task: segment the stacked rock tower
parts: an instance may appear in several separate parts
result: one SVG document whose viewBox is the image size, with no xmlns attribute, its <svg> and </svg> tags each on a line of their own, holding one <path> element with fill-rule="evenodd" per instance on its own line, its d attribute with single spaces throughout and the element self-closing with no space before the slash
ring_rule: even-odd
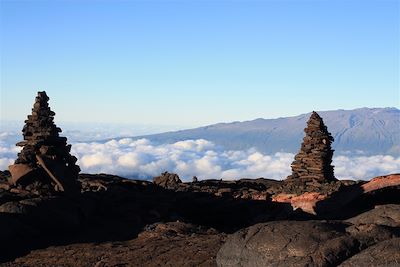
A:
<svg viewBox="0 0 400 267">
<path fill-rule="evenodd" d="M 16 144 L 23 147 L 14 164 L 8 167 L 12 176 L 11 180 L 12 184 L 20 184 L 24 185 L 35 182 L 51 184 L 58 191 L 67 191 L 76 190 L 78 175 L 81 169 L 76 164 L 78 158 L 70 155 L 71 145 L 67 145 L 67 138 L 59 136 L 61 129 L 56 126 L 54 122 L 54 117 L 55 113 L 51 110 L 48 104 L 49 98 L 45 92 L 38 92 L 31 114 L 26 121 L 22 131 L 24 140 Z"/>
<path fill-rule="evenodd" d="M 316 181 L 321 183 L 335 181 L 332 163 L 332 158 L 334 150 L 332 150 L 331 143 L 335 140 L 328 131 L 321 117 L 317 113 L 313 111 L 307 123 L 307 127 L 304 130 L 306 134 L 303 140 L 300 151 L 296 156 L 291 166 L 292 168 L 292 174 L 286 179 L 289 181 L 298 181 L 303 182 Z"/>
</svg>

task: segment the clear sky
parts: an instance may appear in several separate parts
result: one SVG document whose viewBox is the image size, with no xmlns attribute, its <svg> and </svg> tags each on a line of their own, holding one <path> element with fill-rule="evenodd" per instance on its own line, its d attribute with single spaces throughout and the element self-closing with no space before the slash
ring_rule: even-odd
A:
<svg viewBox="0 0 400 267">
<path fill-rule="evenodd" d="M 400 107 L 399 90 L 399 1 L 377 0 L 343 1 L 129 1 L 1 1 L 1 120 L 23 120 L 30 111 L 37 90 L 47 91 L 52 109 L 57 113 L 56 121 L 98 122 L 166 124 L 194 126 L 217 122 L 296 115 L 314 110 L 347 109 L 362 107 Z"/>
</svg>

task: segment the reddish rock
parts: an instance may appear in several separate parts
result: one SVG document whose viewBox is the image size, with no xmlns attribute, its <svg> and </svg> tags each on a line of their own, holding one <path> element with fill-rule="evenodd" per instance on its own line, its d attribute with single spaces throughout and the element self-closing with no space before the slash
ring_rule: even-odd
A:
<svg viewBox="0 0 400 267">
<path fill-rule="evenodd" d="M 9 166 L 9 170 L 11 174 L 11 178 L 10 182 L 13 184 L 16 184 L 20 178 L 21 178 L 30 173 L 34 170 L 32 167 L 27 164 L 14 164 Z"/>
<path fill-rule="evenodd" d="M 356 187 L 347 187 L 346 190 L 338 190 L 335 192 L 326 193 L 316 192 L 306 192 L 298 195 L 294 194 L 280 193 L 272 197 L 272 201 L 283 203 L 290 203 L 294 210 L 300 208 L 305 212 L 312 214 L 318 214 L 316 209 L 319 203 L 328 200 L 332 203 L 326 208 L 331 209 L 339 209 L 364 194 L 373 192 L 385 188 L 400 186 L 400 174 L 393 174 L 391 175 L 381 176 L 374 178 L 368 182 Z M 328 212 L 326 209 L 324 212 Z"/>
<path fill-rule="evenodd" d="M 400 174 L 391 174 L 393 175 L 389 175 L 376 177 L 371 180 L 367 183 L 362 185 L 362 187 L 365 193 L 384 188 L 389 187 L 396 186 L 400 186 Z"/>
<path fill-rule="evenodd" d="M 299 209 L 300 209 L 305 212 L 312 214 L 316 214 L 315 210 L 317 202 L 324 200 L 329 196 L 325 195 L 315 192 L 308 192 L 301 195 L 287 194 L 279 194 L 273 197 L 272 201 L 283 203 L 290 203 L 294 210 Z"/>
</svg>

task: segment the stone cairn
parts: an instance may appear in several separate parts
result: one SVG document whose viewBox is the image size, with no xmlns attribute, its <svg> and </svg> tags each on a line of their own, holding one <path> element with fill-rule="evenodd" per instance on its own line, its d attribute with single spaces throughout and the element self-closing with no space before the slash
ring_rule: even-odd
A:
<svg viewBox="0 0 400 267">
<path fill-rule="evenodd" d="M 9 166 L 11 177 L 10 184 L 22 186 L 24 189 L 40 191 L 44 188 L 48 191 L 54 192 L 59 191 L 65 191 L 66 193 L 79 192 L 79 184 L 77 181 L 80 168 L 76 165 L 77 157 L 70 155 L 71 145 L 67 145 L 67 138 L 58 136 L 61 131 L 53 122 L 55 113 L 50 108 L 48 104 L 49 97 L 43 92 L 38 92 L 31 114 L 25 122 L 26 123 L 22 130 L 23 134 L 24 140 L 15 145 L 23 147 L 14 164 Z"/>
<path fill-rule="evenodd" d="M 322 118 L 317 113 L 313 111 L 307 123 L 307 126 L 304 130 L 306 134 L 303 140 L 300 151 L 296 156 L 291 166 L 292 170 L 292 174 L 286 178 L 288 182 L 313 182 L 324 183 L 334 181 L 336 181 L 333 170 L 332 162 L 333 150 L 331 148 L 331 144 L 334 140 L 324 123 Z"/>
</svg>

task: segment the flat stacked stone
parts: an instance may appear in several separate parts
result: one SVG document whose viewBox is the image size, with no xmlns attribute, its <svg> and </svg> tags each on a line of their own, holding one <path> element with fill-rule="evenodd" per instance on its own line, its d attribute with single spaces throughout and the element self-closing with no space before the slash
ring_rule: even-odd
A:
<svg viewBox="0 0 400 267">
<path fill-rule="evenodd" d="M 333 181 L 336 181 L 334 174 L 332 163 L 332 158 L 334 150 L 331 149 L 331 144 L 334 140 L 324 123 L 322 118 L 315 112 L 312 113 L 307 123 L 307 126 L 304 130 L 306 134 L 303 140 L 300 151 L 296 156 L 291 166 L 292 168 L 292 174 L 286 179 L 289 181 L 303 181 L 301 182 L 315 181 L 321 183 Z"/>
<path fill-rule="evenodd" d="M 34 182 L 51 183 L 57 191 L 73 190 L 74 186 L 76 190 L 78 175 L 81 169 L 76 165 L 77 157 L 70 155 L 71 145 L 67 145 L 67 138 L 59 136 L 61 129 L 56 126 L 54 122 L 54 117 L 55 113 L 51 110 L 48 104 L 49 98 L 45 92 L 38 92 L 32 111 L 32 114 L 28 116 L 22 131 L 24 140 L 16 144 L 23 147 L 14 164 L 8 167 L 12 175 L 11 184 L 22 184 L 26 185 Z"/>
</svg>

